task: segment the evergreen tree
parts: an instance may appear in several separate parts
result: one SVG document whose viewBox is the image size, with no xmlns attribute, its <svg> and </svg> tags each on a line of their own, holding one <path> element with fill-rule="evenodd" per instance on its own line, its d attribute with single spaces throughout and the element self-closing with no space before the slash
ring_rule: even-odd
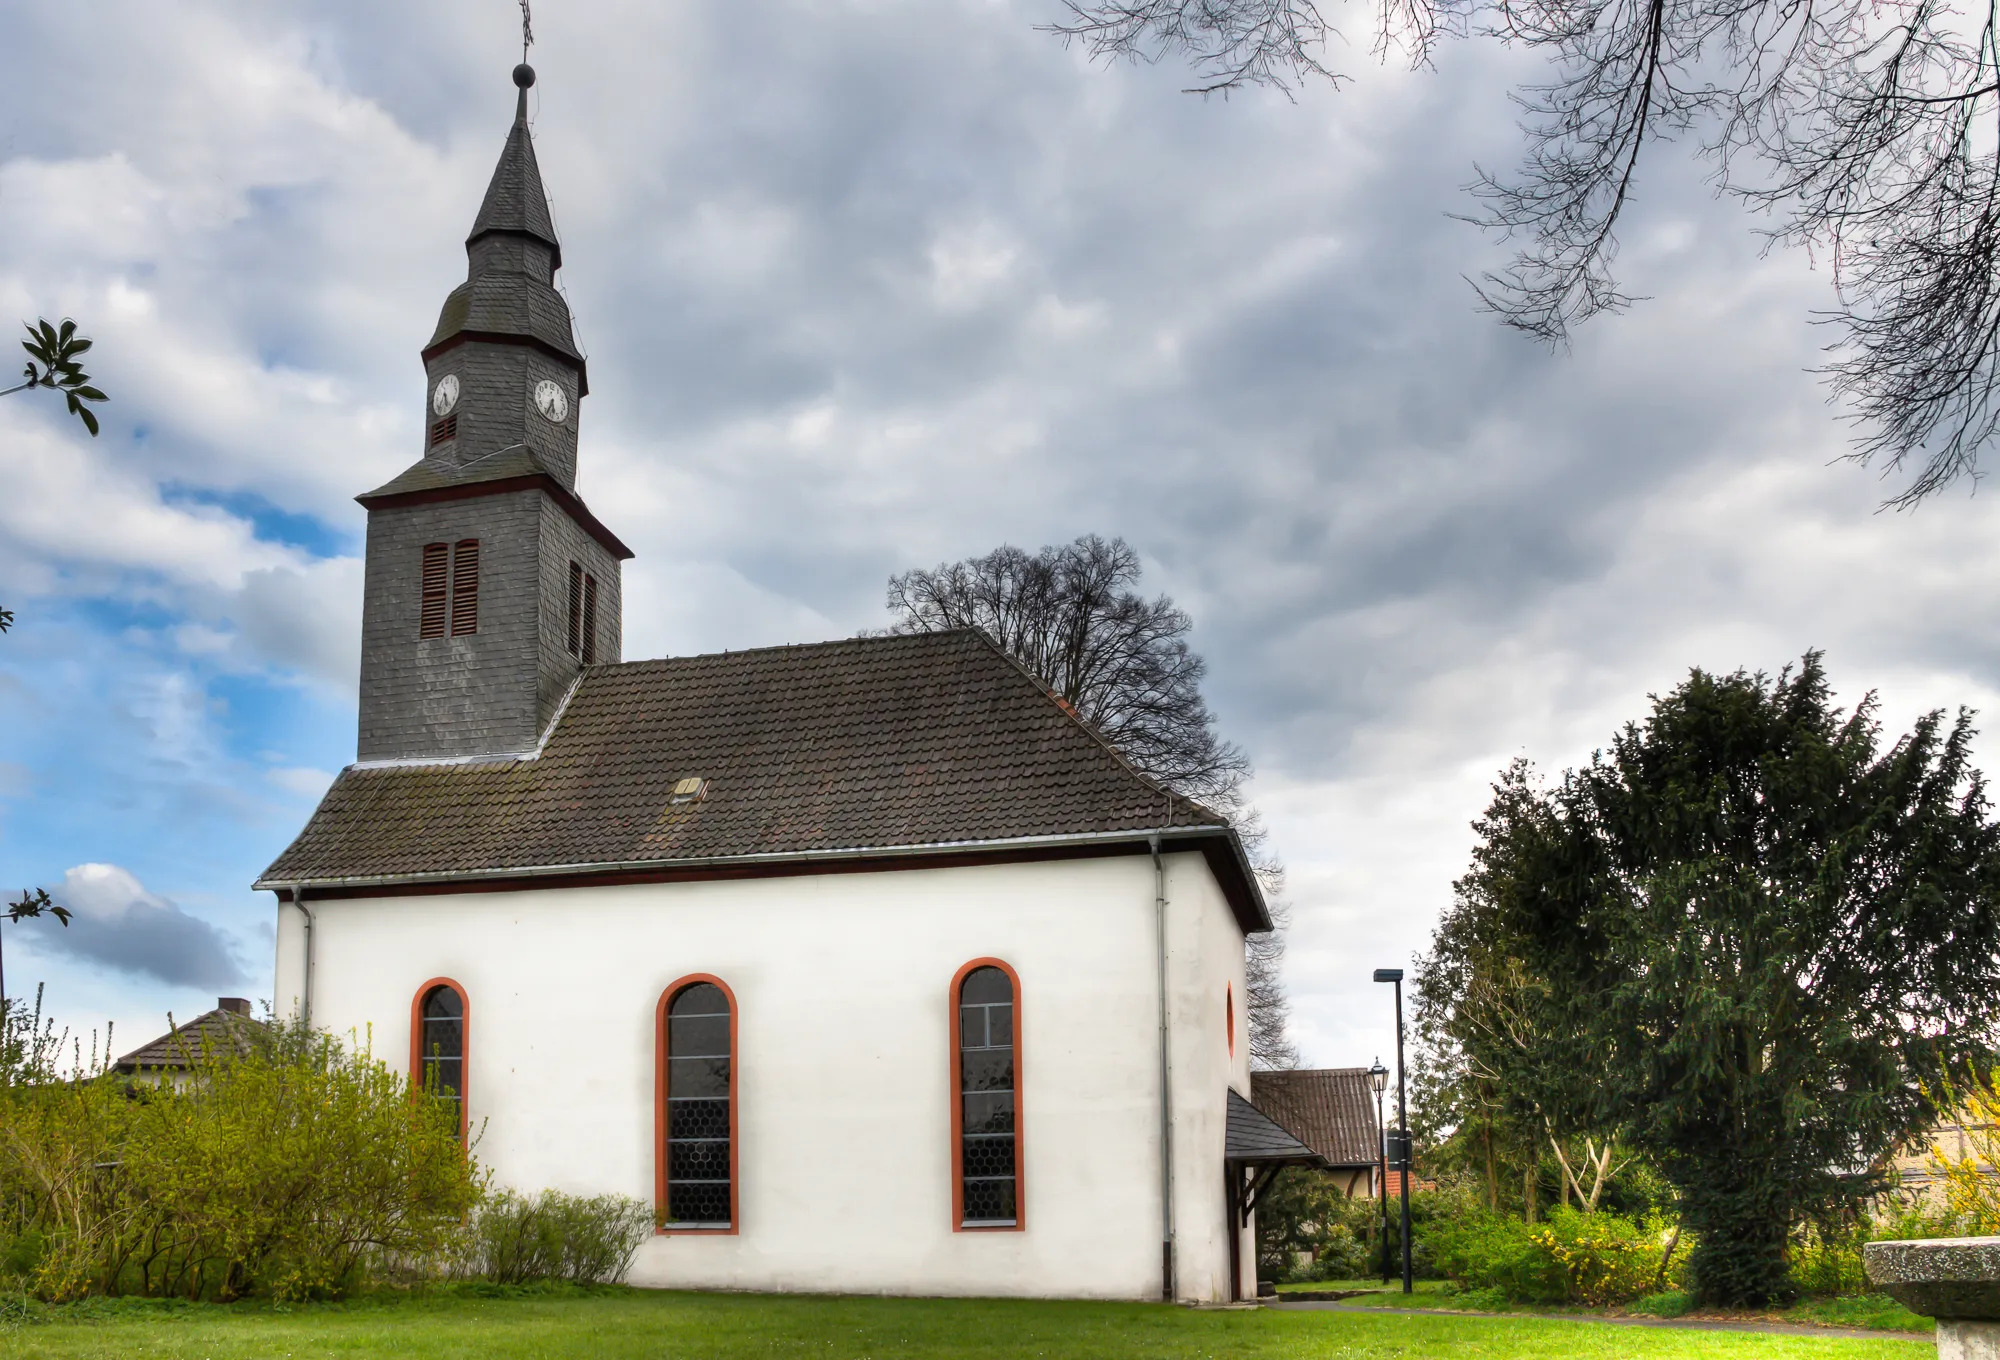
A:
<svg viewBox="0 0 2000 1360">
<path fill-rule="evenodd" d="M 1872 693 L 1849 714 L 1835 709 L 1818 653 L 1809 653 L 1795 672 L 1716 676 L 1697 671 L 1583 767 L 1546 790 L 1502 779 L 1477 860 L 1479 937 L 1494 954 L 1518 960 L 1535 988 L 1537 1037 L 1527 1075 L 1569 1071 L 1577 1080 L 1530 1088 L 1598 1130 L 1620 1129 L 1671 1181 L 1697 1245 L 1689 1265 L 1705 1302 L 1758 1305 L 1788 1295 L 1786 1244 L 1795 1224 L 1847 1212 L 1880 1190 L 1887 1155 L 1933 1119 L 1929 1088 L 1991 1055 L 2000 1016 L 2000 833 L 1971 755 L 1971 715 L 1932 712 L 1885 749 Z"/>
</svg>

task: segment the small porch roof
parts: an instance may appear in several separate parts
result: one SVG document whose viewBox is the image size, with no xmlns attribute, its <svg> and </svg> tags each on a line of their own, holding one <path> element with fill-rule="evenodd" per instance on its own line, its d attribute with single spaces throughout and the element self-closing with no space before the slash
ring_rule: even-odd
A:
<svg viewBox="0 0 2000 1360">
<path fill-rule="evenodd" d="M 1304 1165 L 1324 1168 L 1329 1166 L 1327 1159 L 1287 1131 L 1232 1088 L 1228 1093 L 1224 1161 L 1242 1166 L 1265 1166 Z"/>
</svg>

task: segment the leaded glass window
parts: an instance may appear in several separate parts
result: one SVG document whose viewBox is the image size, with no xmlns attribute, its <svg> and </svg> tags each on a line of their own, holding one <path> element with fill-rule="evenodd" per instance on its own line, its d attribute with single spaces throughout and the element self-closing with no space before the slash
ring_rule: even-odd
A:
<svg viewBox="0 0 2000 1360">
<path fill-rule="evenodd" d="M 701 981 L 681 989 L 669 1004 L 667 1026 L 667 1201 L 664 1226 L 681 1229 L 726 1229 L 732 1226 L 731 1016 L 728 996 L 719 986 Z"/>
<path fill-rule="evenodd" d="M 1015 1022 L 1013 985 L 1007 973 L 998 967 L 982 966 L 965 975 L 958 995 L 960 1136 L 959 1156 L 961 1227 L 1012 1227 L 1018 1222 Z"/>
<path fill-rule="evenodd" d="M 441 984 L 431 988 L 424 994 L 419 1009 L 419 1071 L 414 1074 L 424 1087 L 440 1098 L 450 1101 L 459 1112 L 462 1128 L 465 1093 L 464 1067 L 465 1039 L 464 1000 L 456 988 Z"/>
</svg>

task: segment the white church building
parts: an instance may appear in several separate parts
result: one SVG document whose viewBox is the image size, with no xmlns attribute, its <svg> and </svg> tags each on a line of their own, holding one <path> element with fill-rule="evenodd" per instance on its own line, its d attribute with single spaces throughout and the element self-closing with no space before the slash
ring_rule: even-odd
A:
<svg viewBox="0 0 2000 1360">
<path fill-rule="evenodd" d="M 426 446 L 419 462 L 359 500 L 368 510 L 358 754 L 258 885 L 278 896 L 277 1006 L 326 1030 L 361 1035 L 455 1097 L 477 1156 L 506 1186 L 639 1196 L 655 1206 L 658 1229 L 637 1255 L 634 1283 L 682 1288 L 1225 1301 L 1254 1289 L 1253 1196 L 1275 1165 L 1321 1159 L 1250 1106 L 1244 937 L 1272 926 L 1241 844 L 1224 819 L 1142 777 L 1035 679 L 975 631 L 892 636 L 643 661 L 621 660 L 621 563 L 632 554 L 576 493 L 578 419 L 587 376 L 554 275 L 562 263 L 528 129 L 524 65 L 516 119 L 467 243 L 470 265 L 426 347 Z"/>
</svg>

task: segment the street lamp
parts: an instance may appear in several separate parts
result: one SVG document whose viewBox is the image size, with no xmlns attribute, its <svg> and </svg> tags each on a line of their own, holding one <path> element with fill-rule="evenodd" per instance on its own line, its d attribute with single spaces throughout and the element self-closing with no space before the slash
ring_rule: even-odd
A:
<svg viewBox="0 0 2000 1360">
<path fill-rule="evenodd" d="M 1398 1128 L 1388 1150 L 1400 1173 L 1401 1227 L 1403 1277 L 1403 1292 L 1407 1295 L 1413 1292 L 1409 1202 L 1411 1165 L 1411 1143 L 1407 1126 L 1405 1061 L 1401 989 L 1404 974 L 1402 969 L 1378 968 L 1373 973 L 1373 982 L 1394 984 L 1397 1044 Z"/>
<path fill-rule="evenodd" d="M 1386 1126 L 1383 1113 L 1383 1099 L 1389 1072 L 1380 1062 L 1378 1056 L 1368 1070 L 1369 1081 L 1377 1099 L 1378 1111 L 1378 1150 L 1379 1172 L 1377 1180 L 1377 1195 L 1380 1208 L 1382 1254 L 1382 1278 L 1385 1285 L 1389 1282 L 1391 1274 L 1388 1231 L 1389 1227 L 1386 1191 L 1387 1158 L 1386 1137 Z"/>
</svg>

